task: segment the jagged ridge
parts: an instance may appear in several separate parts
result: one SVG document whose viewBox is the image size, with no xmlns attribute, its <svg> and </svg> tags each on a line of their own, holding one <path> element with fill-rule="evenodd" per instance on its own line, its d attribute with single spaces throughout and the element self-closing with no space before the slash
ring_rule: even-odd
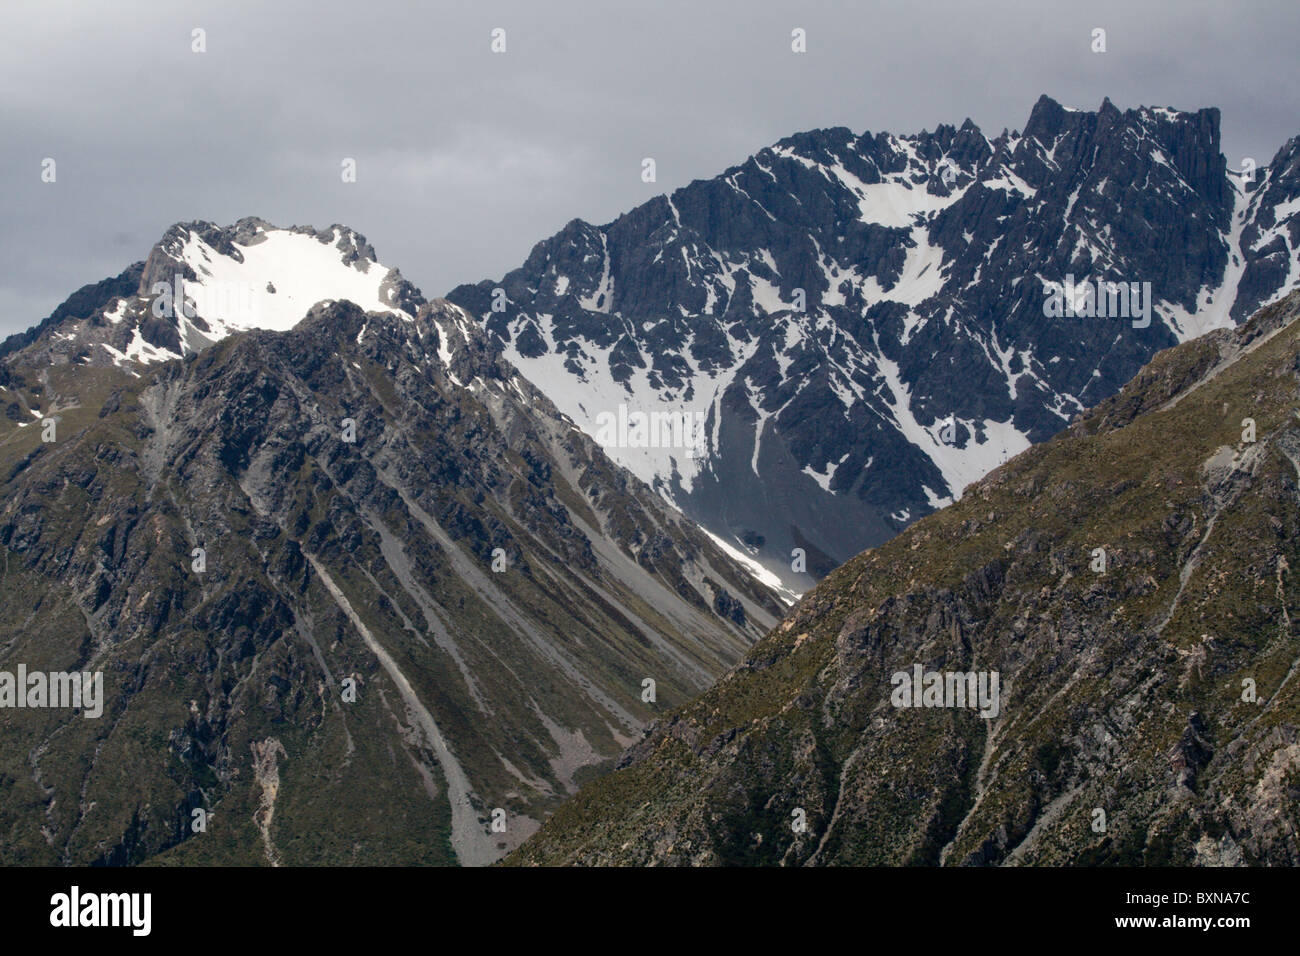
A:
<svg viewBox="0 0 1300 956">
<path fill-rule="evenodd" d="M 1291 140 L 1247 182 L 1221 156 L 1217 109 L 1181 112 L 1165 108 L 1070 110 L 1043 96 L 1022 131 L 988 137 L 971 122 L 907 136 L 828 129 L 791 136 L 719 175 L 659 196 L 602 227 L 574 220 L 500 280 L 458 287 L 448 295 L 476 315 L 516 365 L 589 434 L 622 403 L 644 412 L 685 410 L 706 420 L 707 454 L 622 445 L 609 452 L 721 538 L 755 556 L 796 590 L 960 494 L 965 485 L 1118 389 L 1157 351 L 1216 326 L 1230 325 L 1300 283 L 1300 140 Z M 1151 325 L 1135 329 L 1124 319 L 1046 319 L 1043 284 L 1068 277 L 1151 283 Z M 795 547 L 807 552 L 808 575 L 791 570 Z"/>
</svg>

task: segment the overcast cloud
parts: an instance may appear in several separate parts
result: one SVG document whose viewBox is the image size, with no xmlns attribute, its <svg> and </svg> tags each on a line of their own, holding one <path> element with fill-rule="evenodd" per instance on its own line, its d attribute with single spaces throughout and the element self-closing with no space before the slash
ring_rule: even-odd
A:
<svg viewBox="0 0 1300 956">
<path fill-rule="evenodd" d="M 205 219 L 224 224 L 254 214 L 279 225 L 347 223 L 367 236 L 385 264 L 398 267 L 429 296 L 519 265 L 534 244 L 577 216 L 601 224 L 654 195 L 717 173 L 787 134 L 826 125 L 907 133 L 972 118 L 988 134 L 1022 126 L 1035 99 L 1044 91 L 1068 106 L 1095 109 L 1106 95 L 1121 108 L 1145 104 L 1223 110 L 1223 148 L 1231 166 L 1248 156 L 1263 164 L 1300 129 L 1300 84 L 1295 83 L 1300 4 L 1293 0 L 1240 3 L 1134 0 L 1077 4 L 900 0 L 870 3 L 758 0 L 623 3 L 564 0 L 501 3 L 293 2 L 6 2 L 0 16 L 0 197 L 0 336 L 32 325 L 77 288 L 140 260 L 175 221 Z M 639 162 L 656 158 L 658 183 L 642 183 Z M 790 52 L 790 31 L 807 30 L 807 54 Z M 1090 51 L 1092 28 L 1107 29 L 1107 53 Z M 506 29 L 507 53 L 490 52 L 490 31 Z M 342 158 L 357 160 L 357 183 L 341 182 Z M 191 53 L 191 29 L 206 30 L 207 53 Z M 57 182 L 40 181 L 45 156 L 57 160 Z"/>
</svg>

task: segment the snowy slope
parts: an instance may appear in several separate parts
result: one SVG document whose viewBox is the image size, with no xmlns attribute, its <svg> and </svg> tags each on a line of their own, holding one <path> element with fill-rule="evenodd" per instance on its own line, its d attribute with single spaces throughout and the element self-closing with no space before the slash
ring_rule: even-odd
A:
<svg viewBox="0 0 1300 956">
<path fill-rule="evenodd" d="M 385 299 L 382 289 L 388 268 L 364 258 L 349 266 L 342 261 L 336 245 L 340 238 L 340 229 L 330 229 L 327 243 L 312 236 L 283 230 L 258 230 L 248 245 L 234 243 L 239 257 L 221 254 L 191 229 L 179 257 L 199 278 L 183 280 L 186 297 L 193 299 L 196 311 L 206 319 L 218 339 L 233 331 L 255 328 L 282 330 L 295 326 L 312 306 L 322 300 L 349 300 L 367 311 L 402 312 Z"/>
</svg>

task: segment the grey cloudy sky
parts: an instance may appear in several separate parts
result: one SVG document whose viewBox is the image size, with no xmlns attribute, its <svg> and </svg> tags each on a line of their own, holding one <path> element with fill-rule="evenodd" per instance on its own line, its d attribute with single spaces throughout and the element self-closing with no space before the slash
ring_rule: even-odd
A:
<svg viewBox="0 0 1300 956">
<path fill-rule="evenodd" d="M 576 217 L 603 223 L 656 194 L 716 173 L 792 132 L 826 126 L 909 132 L 971 118 L 988 133 L 1021 127 L 1040 92 L 1073 107 L 1095 109 L 1106 95 L 1122 108 L 1145 104 L 1223 110 L 1224 152 L 1234 167 L 1246 155 L 1263 164 L 1300 128 L 1300 84 L 1295 83 L 1300 10 L 1297 0 L 1094 2 L 743 0 L 626 3 L 561 0 L 522 2 L 182 2 L 6 0 L 0 19 L 0 183 L 0 336 L 34 324 L 74 290 L 143 258 L 172 222 L 197 219 L 226 223 L 253 214 L 280 225 L 347 223 L 367 236 L 386 265 L 397 266 L 429 296 L 520 264 L 534 243 Z M 642 183 L 639 162 L 656 158 L 658 183 Z M 791 53 L 790 30 L 807 31 L 807 54 Z M 1090 51 L 1093 27 L 1107 29 L 1107 53 Z M 342 158 L 357 159 L 357 183 L 341 182 Z M 506 29 L 507 53 L 490 52 L 490 31 Z M 191 53 L 191 29 L 206 30 L 207 53 Z M 57 182 L 40 181 L 45 156 L 57 160 Z"/>
</svg>

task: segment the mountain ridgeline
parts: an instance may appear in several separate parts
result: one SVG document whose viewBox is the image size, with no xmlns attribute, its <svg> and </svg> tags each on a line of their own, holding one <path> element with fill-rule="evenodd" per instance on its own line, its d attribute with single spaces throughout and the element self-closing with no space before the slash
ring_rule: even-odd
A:
<svg viewBox="0 0 1300 956">
<path fill-rule="evenodd" d="M 518 368 L 589 434 L 623 405 L 646 414 L 683 412 L 699 420 L 705 441 L 699 454 L 627 441 L 610 453 L 719 537 L 749 552 L 796 590 L 961 494 L 965 486 L 1031 444 L 1060 432 L 1074 415 L 1113 394 L 1158 351 L 1212 328 L 1232 325 L 1300 284 L 1300 139 L 1291 140 L 1269 161 L 1228 164 L 1221 152 L 1218 110 L 1120 109 L 1107 101 L 1095 112 L 1068 109 L 1043 96 L 1023 129 L 988 137 L 970 121 L 911 136 L 826 129 L 790 136 L 721 174 L 659 196 L 602 227 L 575 219 L 502 278 L 458 287 L 448 295 L 475 315 Z M 1045 288 L 1074 281 L 1137 284 L 1144 318 L 1045 316 Z"/>
<path fill-rule="evenodd" d="M 1219 330 L 1159 354 L 1119 393 L 967 489 L 960 501 L 835 570 L 707 694 L 661 720 L 621 761 L 621 769 L 585 788 L 509 859 L 519 864 L 978 865 L 1299 864 L 1300 854 L 1300 582 L 1300 321 L 1299 292 L 1233 330 Z"/>
</svg>

